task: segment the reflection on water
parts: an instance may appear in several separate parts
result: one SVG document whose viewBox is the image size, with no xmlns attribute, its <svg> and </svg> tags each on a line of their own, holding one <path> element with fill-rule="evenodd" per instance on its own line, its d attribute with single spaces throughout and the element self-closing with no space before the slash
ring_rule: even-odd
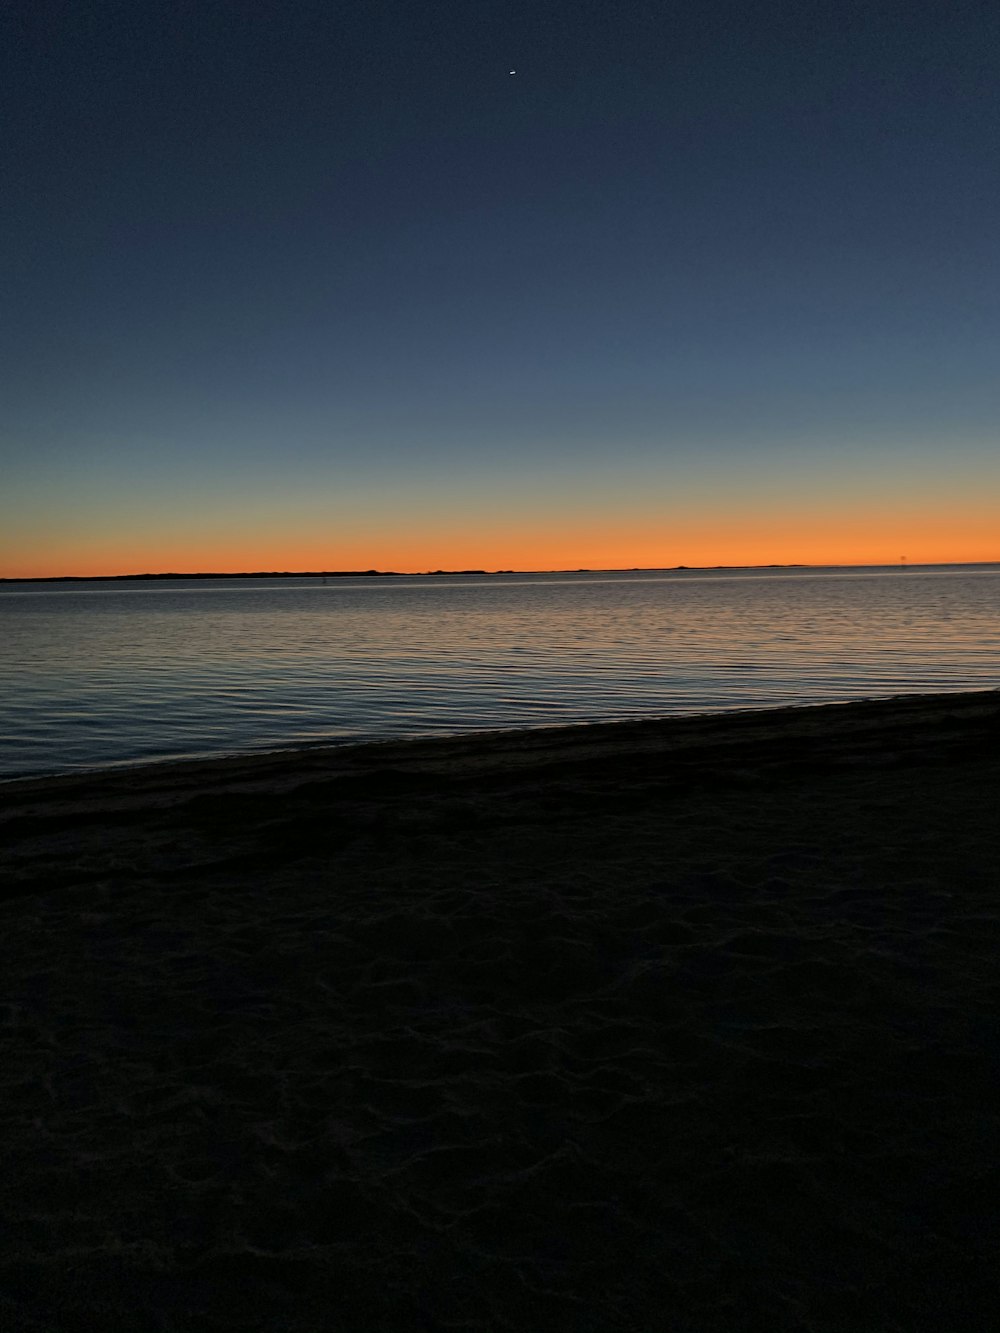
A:
<svg viewBox="0 0 1000 1333">
<path fill-rule="evenodd" d="M 1000 566 L 879 570 L 799 570 L 371 579 L 0 585 L 0 775 L 59 771 L 88 765 L 372 738 L 827 701 L 935 690 L 1000 686 Z"/>
</svg>

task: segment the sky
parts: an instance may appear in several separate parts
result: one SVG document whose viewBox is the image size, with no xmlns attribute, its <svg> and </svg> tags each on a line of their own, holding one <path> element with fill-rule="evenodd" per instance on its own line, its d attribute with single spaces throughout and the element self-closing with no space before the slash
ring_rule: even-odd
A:
<svg viewBox="0 0 1000 1333">
<path fill-rule="evenodd" d="M 666 0 L 365 0 L 6 0 L 0 25 L 0 577 L 264 569 L 594 568 L 724 564 L 1000 560 L 1000 10 L 993 0 L 670 3 Z"/>
</svg>

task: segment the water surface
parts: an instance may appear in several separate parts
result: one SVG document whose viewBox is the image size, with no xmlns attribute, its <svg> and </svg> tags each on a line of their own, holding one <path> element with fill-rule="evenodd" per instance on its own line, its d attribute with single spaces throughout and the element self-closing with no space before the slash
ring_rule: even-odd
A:
<svg viewBox="0 0 1000 1333">
<path fill-rule="evenodd" d="M 58 772 L 91 766 L 411 735 L 838 701 L 916 692 L 1000 686 L 1000 566 L 599 573 L 535 575 L 127 582 L 0 584 L 0 776 Z"/>
</svg>

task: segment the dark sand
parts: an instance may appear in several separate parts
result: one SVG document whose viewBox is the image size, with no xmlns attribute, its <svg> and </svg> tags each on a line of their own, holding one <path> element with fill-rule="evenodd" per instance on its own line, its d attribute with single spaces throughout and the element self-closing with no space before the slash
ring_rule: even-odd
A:
<svg viewBox="0 0 1000 1333">
<path fill-rule="evenodd" d="M 523 1330 L 532 1333 L 698 1330 L 988 1330 L 999 1325 L 1000 1086 L 1000 696 L 996 693 L 382 745 L 12 783 L 0 788 L 2 855 L 0 1329 L 49 1333 L 166 1330 Z"/>
</svg>

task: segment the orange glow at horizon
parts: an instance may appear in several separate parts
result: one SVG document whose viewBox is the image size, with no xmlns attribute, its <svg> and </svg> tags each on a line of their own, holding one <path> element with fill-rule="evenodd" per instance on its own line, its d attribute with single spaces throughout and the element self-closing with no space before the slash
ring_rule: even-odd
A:
<svg viewBox="0 0 1000 1333">
<path fill-rule="evenodd" d="M 175 572 L 179 573 L 380 569 L 411 573 L 440 569 L 531 570 L 735 566 L 779 564 L 837 565 L 912 564 L 992 562 L 1000 560 L 1000 516 L 994 505 L 953 507 L 936 512 L 922 506 L 895 513 L 859 509 L 849 514 L 727 514 L 650 517 L 648 512 L 631 521 L 561 515 L 548 523 L 493 519 L 489 522 L 444 521 L 436 527 L 422 523 L 363 536 L 355 530 L 340 539 L 316 532 L 269 532 L 265 540 L 186 534 L 183 541 L 167 533 L 129 536 L 76 534 L 36 545 L 34 551 L 0 552 L 0 577 L 19 578 Z"/>
</svg>

